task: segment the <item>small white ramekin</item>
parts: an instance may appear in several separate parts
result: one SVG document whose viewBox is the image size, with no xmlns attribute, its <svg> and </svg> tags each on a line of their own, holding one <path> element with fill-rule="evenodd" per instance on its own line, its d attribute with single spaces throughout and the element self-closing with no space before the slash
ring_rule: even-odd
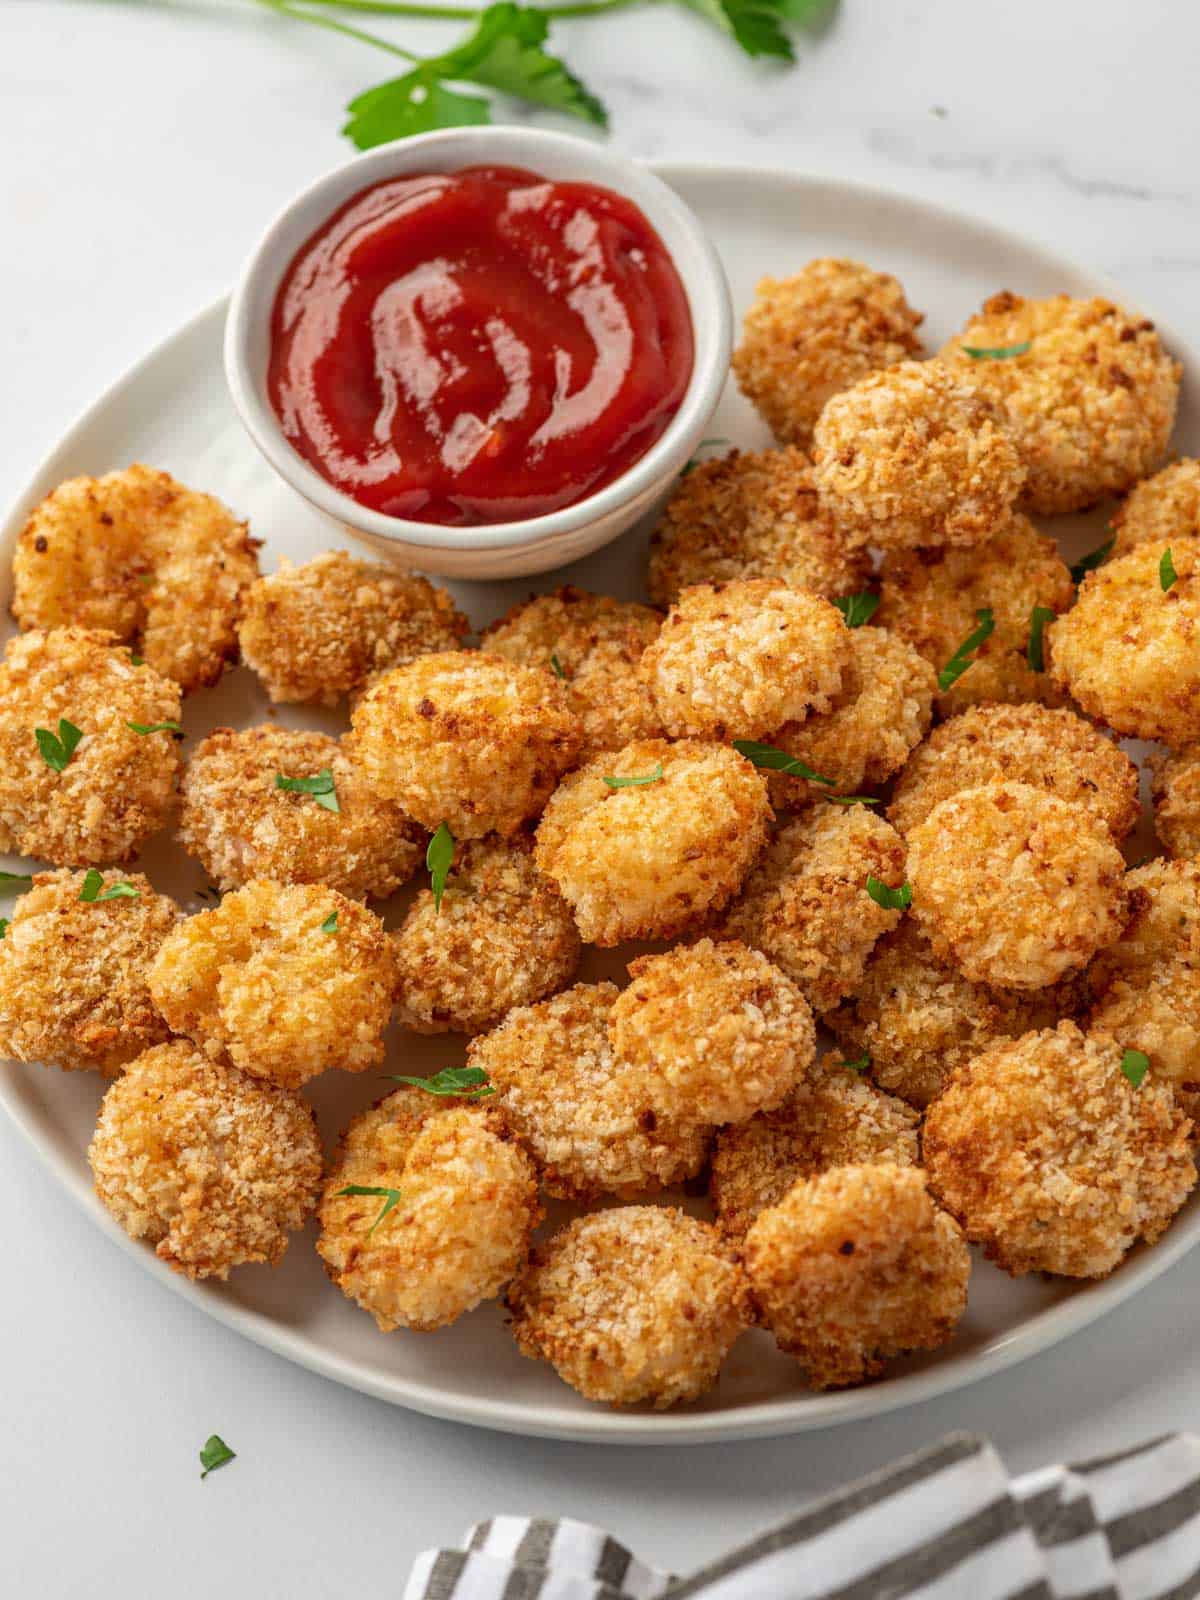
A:
<svg viewBox="0 0 1200 1600">
<path fill-rule="evenodd" d="M 586 555 L 622 533 L 661 499 L 702 438 L 727 376 L 732 339 L 732 313 L 728 286 L 718 255 L 692 212 L 667 185 L 643 168 L 596 143 L 533 129 L 471 126 L 414 137 L 364 153 L 317 181 L 287 205 L 269 226 L 243 268 L 232 297 L 225 331 L 224 358 L 228 384 L 241 420 L 267 461 L 294 490 L 336 525 L 400 565 L 452 577 L 488 579 L 539 573 Z M 448 527 L 384 515 L 361 505 L 325 480 L 291 446 L 269 401 L 266 382 L 272 309 L 281 278 L 297 251 L 343 202 L 374 183 L 409 173 L 456 170 L 475 165 L 520 166 L 553 180 L 584 181 L 608 187 L 634 200 L 660 235 L 677 268 L 688 297 L 694 333 L 694 369 L 680 408 L 658 441 L 620 477 L 574 505 L 529 520 L 474 527 Z"/>
</svg>

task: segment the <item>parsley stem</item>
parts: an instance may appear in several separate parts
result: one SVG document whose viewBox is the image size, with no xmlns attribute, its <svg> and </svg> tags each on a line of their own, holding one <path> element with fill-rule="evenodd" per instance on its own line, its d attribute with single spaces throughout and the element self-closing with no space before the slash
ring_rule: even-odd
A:
<svg viewBox="0 0 1200 1600">
<path fill-rule="evenodd" d="M 418 0 L 368 0 L 306 0 L 306 4 L 366 14 L 444 20 L 476 21 L 482 14 L 483 7 L 422 3 Z M 564 0 L 564 3 L 537 7 L 541 14 L 549 19 L 580 18 L 631 7 L 635 0 Z M 263 4 L 291 15 L 303 15 L 292 10 L 290 0 L 258 0 Z M 341 29 L 375 44 L 383 41 L 345 29 Z M 316 21 L 311 14 L 305 19 Z"/>
<path fill-rule="evenodd" d="M 420 63 L 423 58 L 378 36 L 332 18 L 292 4 L 290 0 L 257 0 L 260 4 L 279 14 L 324 28 L 378 48 L 412 63 Z M 478 13 L 467 11 L 455 13 L 438 11 L 438 15 L 474 17 Z M 332 0 L 311 0 L 315 4 L 329 4 Z M 419 14 L 433 14 L 432 9 Z"/>
</svg>

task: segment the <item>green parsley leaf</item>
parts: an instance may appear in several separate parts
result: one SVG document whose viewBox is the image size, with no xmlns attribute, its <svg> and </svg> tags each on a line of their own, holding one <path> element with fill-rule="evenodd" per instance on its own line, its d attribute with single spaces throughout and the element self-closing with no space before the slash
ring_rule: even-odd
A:
<svg viewBox="0 0 1200 1600">
<path fill-rule="evenodd" d="M 275 787 L 280 790 L 305 794 L 312 796 L 320 806 L 333 812 L 341 812 L 331 768 L 323 768 L 313 776 L 301 778 L 291 778 L 279 773 L 275 776 Z"/>
<path fill-rule="evenodd" d="M 35 729 L 35 738 L 42 757 L 51 768 L 60 774 L 65 769 L 83 736 L 82 731 L 64 718 L 59 720 L 57 736 L 49 730 L 41 727 Z"/>
<path fill-rule="evenodd" d="M 811 782 L 833 787 L 834 780 L 816 773 L 800 760 L 771 745 L 748 740 L 733 740 L 733 748 L 756 767 L 779 772 L 785 775 L 799 776 Z"/>
<path fill-rule="evenodd" d="M 138 667 L 145 665 L 145 658 L 131 650 L 130 653 L 130 661 L 133 666 Z"/>
<path fill-rule="evenodd" d="M 1031 341 L 1027 340 L 1010 346 L 990 347 L 962 346 L 962 351 L 974 360 L 1003 360 L 1018 357 L 1028 352 L 1031 347 Z"/>
<path fill-rule="evenodd" d="M 148 725 L 130 721 L 125 725 L 137 735 L 147 735 L 160 732 L 182 733 L 182 725 L 176 721 L 166 721 Z"/>
<path fill-rule="evenodd" d="M 1164 593 L 1171 589 L 1178 577 L 1173 561 L 1171 548 L 1167 548 L 1163 553 L 1159 565 L 1159 572 L 1161 587 Z"/>
<path fill-rule="evenodd" d="M 1030 667 L 1034 672 L 1045 672 L 1044 641 L 1044 631 L 1046 624 L 1057 616 L 1053 609 L 1035 604 L 1031 609 L 1027 650 L 1027 660 Z"/>
<path fill-rule="evenodd" d="M 860 1073 L 869 1069 L 871 1065 L 871 1055 L 869 1050 L 864 1050 L 861 1056 L 854 1059 L 844 1059 L 837 1063 L 841 1067 Z"/>
<path fill-rule="evenodd" d="M 994 633 L 995 624 L 993 611 L 990 607 L 976 610 L 976 617 L 980 625 L 960 644 L 950 659 L 938 674 L 939 689 L 945 692 L 967 671 L 974 661 L 973 653 Z"/>
<path fill-rule="evenodd" d="M 1145 1077 L 1150 1065 L 1148 1055 L 1133 1049 L 1126 1049 L 1123 1054 L 1121 1065 L 1121 1071 L 1135 1089 L 1139 1088 Z"/>
<path fill-rule="evenodd" d="M 431 877 L 431 886 L 435 902 L 435 908 L 439 913 L 449 872 L 454 859 L 455 841 L 448 824 L 443 820 L 431 838 L 426 853 L 426 865 Z"/>
<path fill-rule="evenodd" d="M 872 875 L 868 875 L 866 882 L 866 889 L 871 898 L 884 909 L 906 909 L 912 904 L 912 886 L 905 881 L 898 889 L 893 889 Z"/>
<path fill-rule="evenodd" d="M 320 925 L 320 931 L 327 934 L 331 934 L 337 931 L 338 927 L 338 913 L 335 909 Z"/>
<path fill-rule="evenodd" d="M 201 1475 L 202 1481 L 211 1472 L 233 1460 L 237 1454 L 216 1434 L 210 1436 L 199 1453 L 200 1462 L 203 1469 Z"/>
<path fill-rule="evenodd" d="M 23 874 L 0 871 L 0 888 L 5 885 L 28 884 L 32 883 L 33 874 Z"/>
<path fill-rule="evenodd" d="M 683 4 L 713 24 L 733 39 L 748 56 L 768 56 L 790 62 L 795 59 L 793 47 L 782 25 L 782 19 L 785 14 L 786 0 L 680 0 Z"/>
<path fill-rule="evenodd" d="M 6 936 L 8 928 L 10 925 L 10 920 L 6 918 L 0 918 L 0 941 Z"/>
<path fill-rule="evenodd" d="M 1115 537 L 1110 539 L 1083 557 L 1069 568 L 1073 582 L 1077 585 L 1081 583 L 1088 572 L 1095 570 L 1104 564 L 1114 547 Z"/>
<path fill-rule="evenodd" d="M 335 1192 L 337 1196 L 359 1196 L 383 1198 L 385 1202 L 367 1234 L 368 1240 L 394 1207 L 398 1204 L 402 1197 L 402 1191 L 390 1188 L 355 1185 L 349 1185 Z"/>
<path fill-rule="evenodd" d="M 841 795 L 827 794 L 822 797 L 831 803 L 847 806 L 857 805 L 874 806 L 881 804 L 880 798 L 860 795 Z"/>
<path fill-rule="evenodd" d="M 427 1078 L 388 1074 L 384 1076 L 390 1080 L 423 1090 L 436 1096 L 453 1096 L 470 1099 L 476 1099 L 492 1095 L 497 1091 L 490 1085 L 486 1071 L 477 1067 L 450 1067 L 442 1070 Z"/>
<path fill-rule="evenodd" d="M 609 788 L 614 790 L 651 784 L 662 779 L 664 775 L 664 769 L 660 761 L 653 770 L 649 773 L 623 777 L 603 776 L 603 781 Z"/>
<path fill-rule="evenodd" d="M 850 596 L 834 598 L 832 602 L 843 614 L 848 627 L 855 628 L 863 625 L 869 621 L 879 606 L 881 598 L 879 593 L 868 590 Z"/>
<path fill-rule="evenodd" d="M 122 881 L 103 889 L 103 876 L 97 868 L 88 868 L 80 894 L 80 900 L 88 903 L 109 901 L 121 898 L 139 898 L 139 890 L 130 883 Z"/>
<path fill-rule="evenodd" d="M 550 658 L 550 665 L 552 672 L 561 680 L 565 680 L 565 673 L 556 652 L 552 652 Z"/>
</svg>

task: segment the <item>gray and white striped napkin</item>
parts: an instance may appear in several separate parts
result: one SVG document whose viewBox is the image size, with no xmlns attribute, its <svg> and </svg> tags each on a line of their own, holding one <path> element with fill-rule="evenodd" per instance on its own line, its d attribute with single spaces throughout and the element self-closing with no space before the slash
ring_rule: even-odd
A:
<svg viewBox="0 0 1200 1600">
<path fill-rule="evenodd" d="M 458 1549 L 425 1551 L 416 1560 L 402 1600 L 803 1600 L 1122 1600 L 1196 1600 L 1200 1595 L 1200 1438 L 1169 1435 L 1120 1454 L 1010 1480 L 997 1453 L 986 1440 L 955 1434 L 821 1500 L 791 1520 L 688 1576 L 676 1577 L 645 1566 L 605 1531 L 573 1520 L 500 1516 L 474 1526 Z"/>
</svg>

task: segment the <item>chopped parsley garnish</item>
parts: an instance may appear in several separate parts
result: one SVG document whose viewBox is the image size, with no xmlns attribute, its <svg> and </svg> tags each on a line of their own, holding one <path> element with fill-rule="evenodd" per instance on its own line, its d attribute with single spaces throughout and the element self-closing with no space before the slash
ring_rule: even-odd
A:
<svg viewBox="0 0 1200 1600">
<path fill-rule="evenodd" d="M 834 598 L 832 602 L 842 613 L 849 628 L 856 628 L 868 622 L 877 610 L 881 600 L 881 595 L 874 591 L 867 590 L 848 596 Z"/>
<path fill-rule="evenodd" d="M 565 673 L 556 652 L 552 652 L 550 656 L 550 666 L 555 676 L 561 680 L 565 680 Z"/>
<path fill-rule="evenodd" d="M 665 774 L 661 760 L 650 773 L 621 777 L 616 777 L 604 775 L 603 780 L 606 786 L 614 790 L 651 784 L 661 780 Z"/>
<path fill-rule="evenodd" d="M 390 1188 L 355 1185 L 349 1185 L 335 1192 L 337 1196 L 355 1197 L 359 1196 L 383 1198 L 385 1203 L 368 1231 L 368 1240 L 402 1198 L 402 1191 Z"/>
<path fill-rule="evenodd" d="M 891 888 L 873 875 L 868 875 L 866 882 L 866 889 L 871 898 L 884 909 L 906 909 L 912 904 L 912 886 L 906 882 L 896 889 Z"/>
<path fill-rule="evenodd" d="M 44 760 L 54 771 L 61 773 L 70 761 L 83 736 L 82 731 L 64 718 L 59 720 L 57 735 L 49 730 L 39 727 L 34 730 L 38 748 Z"/>
<path fill-rule="evenodd" d="M 103 874 L 94 867 L 87 870 L 80 894 L 80 900 L 88 903 L 109 901 L 121 898 L 139 898 L 139 890 L 129 882 L 121 881 L 103 888 Z"/>
<path fill-rule="evenodd" d="M 6 918 L 0 918 L 0 941 L 6 936 L 8 928 L 10 924 L 10 920 Z"/>
<path fill-rule="evenodd" d="M 236 1453 L 216 1434 L 210 1436 L 198 1454 L 202 1468 L 201 1477 L 202 1481 L 211 1472 L 235 1459 Z"/>
<path fill-rule="evenodd" d="M 335 909 L 320 925 L 320 931 L 327 934 L 331 934 L 337 931 L 338 927 L 338 913 Z"/>
<path fill-rule="evenodd" d="M 160 732 L 182 733 L 182 725 L 176 721 L 165 721 L 149 725 L 130 721 L 125 725 L 137 735 L 147 735 Z"/>
<path fill-rule="evenodd" d="M 1027 649 L 1027 660 L 1030 667 L 1034 672 L 1045 672 L 1044 639 L 1044 630 L 1047 623 L 1055 618 L 1054 609 L 1034 604 L 1030 614 L 1030 628 Z"/>
<path fill-rule="evenodd" d="M 830 802 L 846 806 L 858 805 L 873 806 L 881 804 L 880 798 L 861 795 L 834 795 L 830 794 L 823 797 Z"/>
<path fill-rule="evenodd" d="M 701 439 L 698 449 L 714 448 L 723 446 L 728 447 L 730 442 L 727 438 L 719 437 Z M 685 465 L 681 473 L 681 477 L 685 477 L 701 463 L 698 455 L 692 457 Z M 682 0 L 686 4 L 691 4 L 693 0 Z M 705 0 L 701 0 L 701 5 L 704 6 Z"/>
<path fill-rule="evenodd" d="M 435 908 L 439 913 L 449 872 L 454 859 L 455 841 L 448 824 L 443 820 L 431 838 L 426 853 L 426 866 L 431 878 L 431 886 L 435 903 Z"/>
<path fill-rule="evenodd" d="M 275 787 L 280 790 L 311 795 L 319 805 L 332 812 L 340 812 L 333 774 L 330 768 L 323 768 L 314 776 L 299 778 L 291 778 L 279 773 L 275 776 Z"/>
<path fill-rule="evenodd" d="M 1002 360 L 1018 357 L 1028 352 L 1031 347 L 1031 341 L 1027 340 L 1008 346 L 992 347 L 962 346 L 962 351 L 974 360 Z"/>
<path fill-rule="evenodd" d="M 1173 561 L 1172 550 L 1168 547 L 1163 553 L 1159 565 L 1159 573 L 1161 586 L 1164 593 L 1171 589 L 1178 577 Z"/>
<path fill-rule="evenodd" d="M 837 1064 L 841 1067 L 860 1073 L 869 1069 L 871 1065 L 871 1055 L 869 1050 L 865 1050 L 860 1056 L 854 1059 L 843 1059 Z"/>
<path fill-rule="evenodd" d="M 938 687 L 945 693 L 974 663 L 974 653 L 991 635 L 996 627 L 992 608 L 981 608 L 975 612 L 979 626 L 963 640 L 944 667 L 938 672 Z"/>
<path fill-rule="evenodd" d="M 492 1095 L 497 1091 L 490 1085 L 486 1071 L 477 1067 L 450 1067 L 442 1070 L 428 1078 L 391 1074 L 383 1075 L 390 1080 L 425 1091 L 436 1096 L 452 1096 L 470 1099 L 476 1099 Z"/>
<path fill-rule="evenodd" d="M 1121 1065 L 1121 1070 L 1134 1089 L 1139 1088 L 1145 1077 L 1150 1065 L 1148 1055 L 1133 1049 L 1126 1049 L 1123 1054 Z"/>
<path fill-rule="evenodd" d="M 1086 574 L 1102 566 L 1114 548 L 1115 538 L 1110 539 L 1084 556 L 1070 567 L 1070 573 L 1073 581 L 1077 586 L 1082 582 Z"/>
<path fill-rule="evenodd" d="M 145 664 L 145 658 L 131 650 L 130 653 L 130 661 L 133 666 L 139 667 Z"/>
<path fill-rule="evenodd" d="M 23 874 L 0 871 L 0 888 L 5 885 L 28 884 L 32 883 L 32 874 Z"/>
<path fill-rule="evenodd" d="M 834 780 L 816 773 L 803 762 L 772 745 L 746 740 L 733 740 L 733 748 L 757 768 L 776 771 L 785 775 L 798 776 L 811 782 L 833 787 Z"/>
</svg>

